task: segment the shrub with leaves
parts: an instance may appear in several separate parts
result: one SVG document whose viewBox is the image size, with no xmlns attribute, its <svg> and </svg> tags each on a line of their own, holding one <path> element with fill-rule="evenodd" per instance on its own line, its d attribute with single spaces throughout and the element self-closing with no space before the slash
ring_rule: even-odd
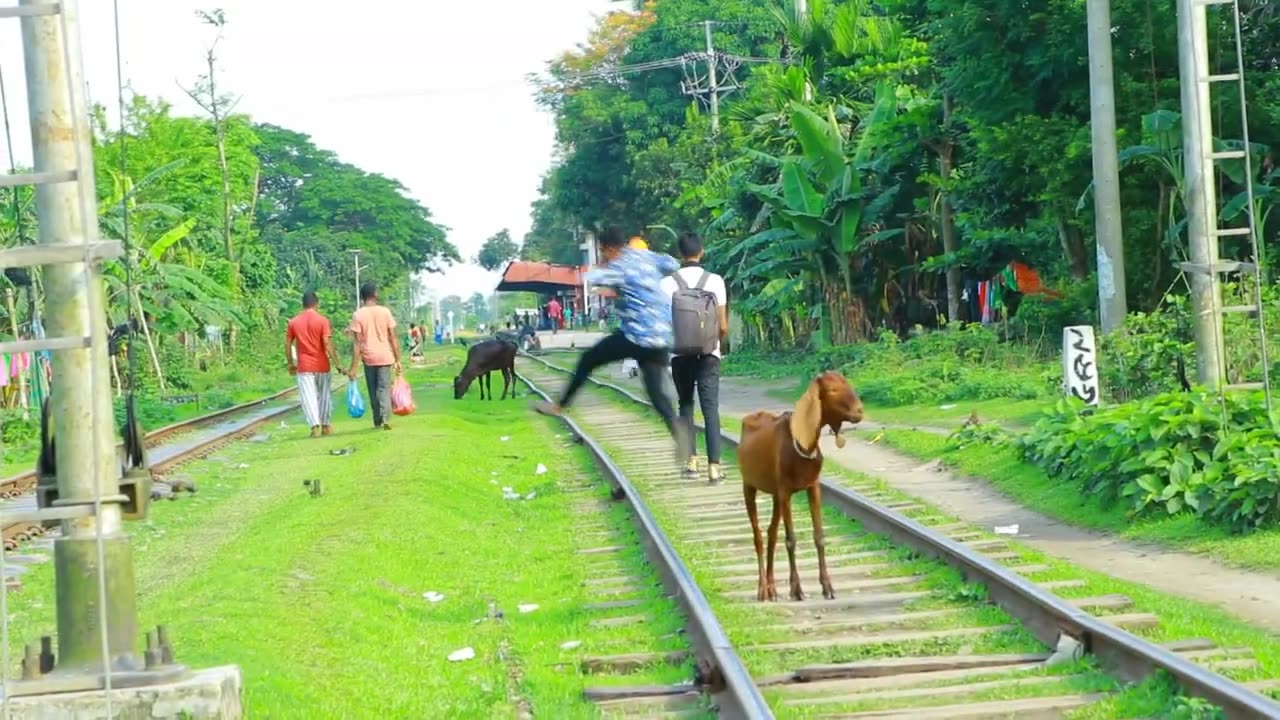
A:
<svg viewBox="0 0 1280 720">
<path fill-rule="evenodd" d="M 1008 445 L 1014 437 L 1006 430 L 998 425 L 976 424 L 967 424 L 948 437 L 946 445 L 946 451 L 957 451 L 973 446 L 1000 447 Z"/>
<path fill-rule="evenodd" d="M 1024 457 L 1057 478 L 1080 485 L 1084 492 L 1108 502 L 1126 502 L 1132 515 L 1190 513 L 1239 533 L 1280 521 L 1276 503 L 1280 492 L 1280 420 L 1268 416 L 1261 393 L 1229 395 L 1223 400 L 1216 395 L 1199 391 L 1168 393 L 1090 413 L 1074 400 L 1063 400 L 1019 442 Z"/>
</svg>

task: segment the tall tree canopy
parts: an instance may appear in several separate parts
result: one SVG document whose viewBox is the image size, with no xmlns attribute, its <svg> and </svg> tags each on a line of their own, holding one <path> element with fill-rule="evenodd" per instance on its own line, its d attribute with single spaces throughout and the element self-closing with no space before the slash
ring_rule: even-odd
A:
<svg viewBox="0 0 1280 720">
<path fill-rule="evenodd" d="M 486 270 L 492 271 L 496 270 L 517 256 L 519 249 L 511 237 L 509 229 L 503 229 L 486 240 L 479 252 L 477 258 L 477 263 Z"/>
<path fill-rule="evenodd" d="M 447 261 L 461 261 L 456 248 L 446 240 L 446 230 L 432 221 L 430 211 L 408 195 L 404 187 L 396 181 L 340 161 L 333 153 L 317 148 L 307 135 L 271 125 L 257 125 L 254 129 L 261 141 L 255 149 L 262 165 L 261 190 L 257 217 L 265 242 L 275 254 L 283 271 L 308 283 L 327 282 L 351 285 L 354 281 L 354 266 L 349 250 L 361 250 L 361 264 L 369 267 L 361 275 L 385 288 L 406 288 L 410 273 L 421 270 L 439 271 Z"/>
</svg>

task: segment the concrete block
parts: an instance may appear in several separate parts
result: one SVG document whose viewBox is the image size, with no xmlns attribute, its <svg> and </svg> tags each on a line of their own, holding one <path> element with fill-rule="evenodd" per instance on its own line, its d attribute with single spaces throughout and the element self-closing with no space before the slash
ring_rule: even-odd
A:
<svg viewBox="0 0 1280 720">
<path fill-rule="evenodd" d="M 111 694 L 113 712 L 108 717 L 103 691 L 14 697 L 9 704 L 9 719 L 14 720 L 239 720 L 243 717 L 241 671 L 236 665 L 195 671 L 187 680 L 142 688 L 114 689 Z"/>
</svg>

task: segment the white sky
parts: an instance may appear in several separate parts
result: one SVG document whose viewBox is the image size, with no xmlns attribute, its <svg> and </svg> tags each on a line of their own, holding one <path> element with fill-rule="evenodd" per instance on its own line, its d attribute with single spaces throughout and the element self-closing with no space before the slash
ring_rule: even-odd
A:
<svg viewBox="0 0 1280 720">
<path fill-rule="evenodd" d="M 203 71 L 204 49 L 214 35 L 195 15 L 196 9 L 223 8 L 229 21 L 220 50 L 220 85 L 244 97 L 238 109 L 256 119 L 310 134 L 317 145 L 362 168 L 398 179 L 445 225 L 464 259 L 472 258 L 486 238 L 506 226 L 518 242 L 530 227 L 529 204 L 536 198 L 540 176 L 550 165 L 554 134 L 551 116 L 537 109 L 525 76 L 543 69 L 545 61 L 585 40 L 596 16 L 622 5 L 600 0 L 396 0 L 364 3 L 293 0 L 119 0 L 126 81 L 141 95 L 166 97 L 182 115 L 197 111 L 176 84 L 190 85 Z M 116 71 L 111 0 L 80 0 L 84 62 L 92 100 L 106 104 L 115 119 Z M 29 164 L 30 149 L 18 20 L 0 18 L 0 54 L 19 164 Z M 426 287 L 439 296 L 493 291 L 497 275 L 467 264 L 423 279 Z"/>
</svg>

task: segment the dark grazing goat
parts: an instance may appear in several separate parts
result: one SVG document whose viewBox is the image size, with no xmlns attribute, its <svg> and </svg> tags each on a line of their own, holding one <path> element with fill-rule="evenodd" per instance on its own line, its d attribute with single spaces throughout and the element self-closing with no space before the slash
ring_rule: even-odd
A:
<svg viewBox="0 0 1280 720">
<path fill-rule="evenodd" d="M 461 399 L 466 393 L 473 380 L 480 377 L 481 400 L 485 399 L 487 391 L 488 399 L 492 399 L 490 373 L 495 370 L 501 371 L 504 382 L 504 391 L 501 399 L 506 399 L 509 387 L 513 399 L 515 398 L 514 367 L 517 349 L 515 344 L 500 340 L 488 340 L 471 346 L 468 351 L 466 365 L 454 381 L 454 389 L 455 399 Z"/>
</svg>

